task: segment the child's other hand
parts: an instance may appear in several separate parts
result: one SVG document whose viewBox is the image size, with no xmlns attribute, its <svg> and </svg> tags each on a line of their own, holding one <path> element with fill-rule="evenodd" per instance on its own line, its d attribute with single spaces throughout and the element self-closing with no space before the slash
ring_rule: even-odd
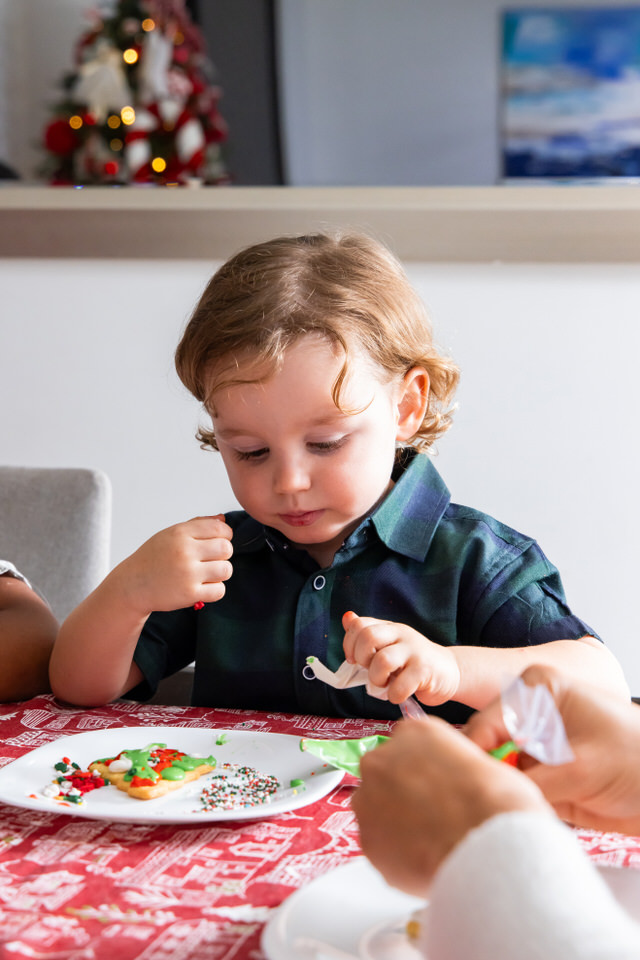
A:
<svg viewBox="0 0 640 960">
<path fill-rule="evenodd" d="M 431 641 L 408 625 L 359 616 L 349 610 L 343 617 L 342 623 L 345 630 L 343 646 L 346 660 L 368 669 L 371 683 L 380 687 L 386 687 L 389 700 L 393 703 L 400 703 L 415 694 L 424 705 L 436 705 L 454 699 L 460 682 L 460 670 L 452 650 Z"/>
<path fill-rule="evenodd" d="M 233 552 L 231 541 L 233 532 L 221 516 L 194 518 L 165 529 L 154 535 L 120 565 L 118 574 L 130 605 L 147 615 L 154 611 L 169 611 L 189 606 L 199 601 L 212 602 L 221 599 L 225 592 L 224 581 L 232 576 L 232 566 L 229 560 Z"/>
</svg>

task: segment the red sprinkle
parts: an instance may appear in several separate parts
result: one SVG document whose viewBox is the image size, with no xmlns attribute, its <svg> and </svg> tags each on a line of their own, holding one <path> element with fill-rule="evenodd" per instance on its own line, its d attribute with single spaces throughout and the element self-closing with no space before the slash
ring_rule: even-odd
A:
<svg viewBox="0 0 640 960">
<path fill-rule="evenodd" d="M 204 608 L 205 604 L 201 601 L 197 601 L 194 605 L 194 610 L 198 611 Z"/>
</svg>

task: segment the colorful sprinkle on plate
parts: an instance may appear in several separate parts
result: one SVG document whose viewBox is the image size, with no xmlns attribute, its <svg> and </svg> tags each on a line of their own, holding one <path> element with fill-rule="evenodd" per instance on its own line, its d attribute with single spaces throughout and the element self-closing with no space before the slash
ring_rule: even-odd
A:
<svg viewBox="0 0 640 960">
<path fill-rule="evenodd" d="M 280 784 L 275 776 L 262 774 L 251 767 L 226 763 L 218 766 L 216 774 L 212 775 L 199 796 L 204 811 L 244 809 L 268 803 L 275 798 Z"/>
<path fill-rule="evenodd" d="M 79 804 L 83 802 L 83 797 L 88 793 L 100 787 L 106 786 L 108 782 L 96 771 L 82 771 L 79 765 L 64 756 L 61 761 L 54 765 L 54 769 L 59 775 L 49 784 L 43 788 L 42 794 L 49 799 Z"/>
</svg>

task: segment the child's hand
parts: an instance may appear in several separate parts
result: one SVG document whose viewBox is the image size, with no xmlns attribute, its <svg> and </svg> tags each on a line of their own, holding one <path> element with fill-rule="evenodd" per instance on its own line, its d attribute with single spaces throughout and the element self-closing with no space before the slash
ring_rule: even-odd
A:
<svg viewBox="0 0 640 960">
<path fill-rule="evenodd" d="M 211 517 L 198 517 L 165 529 L 154 535 L 120 565 L 118 574 L 129 604 L 146 615 L 154 611 L 169 611 L 189 606 L 199 601 L 212 602 L 221 599 L 225 591 L 224 583 L 232 574 L 232 566 L 229 560 L 233 551 L 231 540 L 233 532 L 221 516 Z"/>
<path fill-rule="evenodd" d="M 424 705 L 436 705 L 454 699 L 460 682 L 460 671 L 452 650 L 431 641 L 407 625 L 359 616 L 349 610 L 343 617 L 342 622 L 346 632 L 343 644 L 346 661 L 356 663 L 368 669 L 370 682 L 376 686 L 386 687 L 389 700 L 393 703 L 400 703 L 415 694 Z"/>
</svg>

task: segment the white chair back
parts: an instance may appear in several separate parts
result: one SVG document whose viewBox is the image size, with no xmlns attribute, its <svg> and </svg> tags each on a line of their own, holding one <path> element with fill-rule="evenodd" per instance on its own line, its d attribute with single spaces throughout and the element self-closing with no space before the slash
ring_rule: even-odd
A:
<svg viewBox="0 0 640 960">
<path fill-rule="evenodd" d="M 47 468 L 0 466 L 0 558 L 12 562 L 45 598 L 60 621 L 97 586 L 109 571 L 111 531 L 111 485 L 107 476 L 99 470 L 76 468 Z"/>
</svg>

